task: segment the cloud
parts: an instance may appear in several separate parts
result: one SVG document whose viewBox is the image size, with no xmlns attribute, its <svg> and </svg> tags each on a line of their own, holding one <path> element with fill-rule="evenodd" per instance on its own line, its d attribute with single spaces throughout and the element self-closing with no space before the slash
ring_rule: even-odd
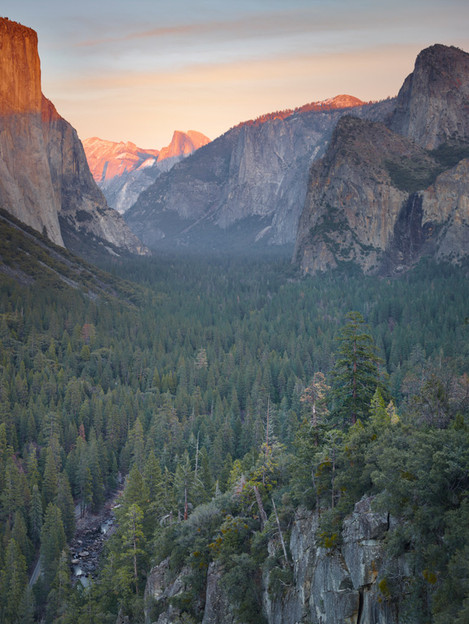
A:
<svg viewBox="0 0 469 624">
<path fill-rule="evenodd" d="M 455 22 L 462 33 L 465 18 L 469 19 L 469 8 L 461 8 L 458 20 L 444 6 L 435 6 L 428 0 L 423 11 L 420 0 L 401 6 L 401 0 L 391 6 L 383 6 L 379 3 L 355 2 L 353 8 L 342 0 L 332 0 L 328 3 L 312 3 L 307 7 L 298 7 L 288 10 L 238 15 L 221 19 L 190 21 L 181 22 L 173 17 L 171 23 L 165 23 L 153 28 L 137 28 L 117 22 L 100 37 L 80 40 L 64 52 L 66 62 L 62 61 L 65 74 L 66 65 L 97 75 L 108 73 L 178 71 L 198 65 L 217 63 L 254 62 L 266 60 L 279 54 L 292 56 L 313 53 L 351 52 L 362 47 L 364 42 L 371 48 L 376 45 L 397 45 L 413 41 L 417 44 L 433 32 L 433 42 L 441 40 L 441 32 L 456 32 Z"/>
<path fill-rule="evenodd" d="M 116 2 L 115 14 L 103 0 L 110 16 L 107 20 L 101 3 L 92 19 L 88 13 L 80 20 L 66 22 L 77 30 L 42 57 L 44 91 L 57 105 L 60 112 L 76 126 L 82 137 L 97 135 L 114 140 L 129 139 L 145 147 L 160 147 L 168 143 L 174 129 L 194 128 L 214 137 L 238 122 L 277 109 L 290 108 L 345 92 L 363 99 L 376 99 L 396 94 L 404 78 L 412 69 L 415 56 L 423 47 L 438 42 L 468 47 L 467 24 L 469 17 L 469 3 L 458 0 L 395 0 L 393 4 L 372 0 L 293 0 L 285 10 L 278 0 L 240 0 L 236 3 L 223 3 L 213 0 L 196 3 L 180 0 L 165 4 L 156 1 L 129 3 L 124 15 L 123 4 Z"/>
<path fill-rule="evenodd" d="M 195 39 L 223 40 L 227 38 L 239 40 L 261 37 L 280 36 L 307 33 L 314 35 L 337 32 L 345 33 L 367 31 L 379 40 L 380 32 L 396 28 L 413 29 L 448 23 L 454 24 L 454 16 L 448 6 L 426 0 L 414 0 L 413 4 L 397 0 L 393 4 L 384 6 L 379 3 L 354 2 L 345 1 L 316 2 L 306 8 L 300 7 L 282 11 L 266 11 L 218 20 L 206 21 L 193 21 L 142 29 L 128 32 L 129 24 L 117 22 L 113 29 L 115 34 L 76 42 L 77 47 L 97 47 L 136 41 L 142 42 L 148 39 L 156 41 L 167 38 L 184 39 L 189 43 Z M 463 21 L 469 17 L 469 7 L 457 0 L 448 0 L 449 4 L 458 4 L 458 21 Z"/>
</svg>

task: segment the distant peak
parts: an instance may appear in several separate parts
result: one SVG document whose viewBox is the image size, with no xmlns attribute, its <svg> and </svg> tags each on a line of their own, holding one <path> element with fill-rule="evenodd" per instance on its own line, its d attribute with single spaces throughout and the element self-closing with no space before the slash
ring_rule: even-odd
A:
<svg viewBox="0 0 469 624">
<path fill-rule="evenodd" d="M 182 132 L 184 131 L 175 130 L 171 142 L 168 146 L 161 149 L 158 161 L 163 160 L 167 158 L 178 157 L 191 154 L 194 151 L 206 144 L 210 142 L 210 139 L 201 133 L 194 131 Z"/>
<path fill-rule="evenodd" d="M 331 98 L 327 99 L 320 102 L 317 104 L 324 106 L 328 106 L 332 108 L 344 108 L 364 105 L 366 103 L 356 97 L 346 94 L 341 94 Z"/>
<path fill-rule="evenodd" d="M 418 54 L 417 58 L 417 62 L 420 60 L 435 57 L 441 58 L 449 56 L 463 56 L 467 57 L 468 53 L 461 49 L 455 46 L 449 46 L 442 44 L 435 44 L 426 48 L 425 48 Z"/>
<path fill-rule="evenodd" d="M 115 142 L 94 137 L 88 138 L 82 141 L 90 169 L 96 182 L 101 183 L 112 178 L 121 176 L 125 173 L 140 168 L 146 168 L 158 161 L 164 160 L 168 158 L 180 158 L 190 154 L 200 147 L 210 142 L 208 138 L 200 132 L 194 131 L 186 132 L 175 130 L 170 145 L 159 150 L 155 149 L 144 149 L 139 147 L 134 143 L 130 141 Z"/>
<path fill-rule="evenodd" d="M 257 125 L 277 119 L 285 119 L 296 113 L 301 113 L 332 110 L 337 110 L 362 106 L 368 103 L 350 95 L 342 94 L 325 100 L 309 103 L 294 109 L 287 109 L 262 115 L 255 119 L 239 124 L 240 125 Z"/>
</svg>

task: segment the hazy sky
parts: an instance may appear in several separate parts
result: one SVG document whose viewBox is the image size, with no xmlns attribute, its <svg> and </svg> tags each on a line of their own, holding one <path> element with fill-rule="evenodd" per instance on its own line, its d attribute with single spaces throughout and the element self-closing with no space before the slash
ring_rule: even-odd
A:
<svg viewBox="0 0 469 624">
<path fill-rule="evenodd" d="M 412 70 L 416 55 L 423 48 L 434 43 L 455 45 L 469 52 L 469 2 L 465 0 L 285 0 L 78 0 L 1 0 L 0 15 L 22 23 L 38 31 L 43 93 L 54 102 L 60 114 L 74 126 L 82 139 L 92 136 L 118 141 L 131 140 L 141 147 L 159 148 L 169 143 L 173 130 L 198 130 L 213 139 L 237 123 L 271 111 L 294 107 L 346 93 L 369 101 L 396 95 L 404 79 Z"/>
</svg>

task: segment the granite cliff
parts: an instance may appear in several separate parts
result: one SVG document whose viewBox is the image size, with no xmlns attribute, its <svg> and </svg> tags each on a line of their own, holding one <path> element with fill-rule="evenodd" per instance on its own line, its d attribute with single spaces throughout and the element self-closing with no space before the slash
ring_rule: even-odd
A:
<svg viewBox="0 0 469 624">
<path fill-rule="evenodd" d="M 354 511 L 344 519 L 341 546 L 329 550 L 318 544 L 318 517 L 316 513 L 298 510 L 292 528 L 289 547 L 292 558 L 292 579 L 280 592 L 269 589 L 269 572 L 265 569 L 263 577 L 262 607 L 264 620 L 268 624 L 292 624 L 303 622 L 314 624 L 336 624 L 340 622 L 354 624 L 399 624 L 399 605 L 397 601 L 389 602 L 382 590 L 382 583 L 388 563 L 384 545 L 390 526 L 390 519 L 387 514 L 374 512 L 371 508 L 371 499 L 365 498 L 355 505 Z M 148 577 L 145 594 L 146 608 L 146 624 L 183 624 L 186 615 L 180 609 L 178 599 L 187 591 L 190 568 L 183 568 L 176 576 L 171 572 L 169 560 L 165 559 L 152 569 Z M 219 563 L 213 562 L 208 566 L 202 624 L 242 624 L 235 613 L 221 581 L 222 569 Z M 410 574 L 406 561 L 395 562 L 403 579 Z M 273 541 L 269 546 L 269 550 L 276 549 Z"/>
<path fill-rule="evenodd" d="M 258 119 L 240 124 L 178 164 L 169 172 L 160 176 L 140 197 L 124 217 L 132 229 L 147 245 L 156 247 L 164 244 L 190 246 L 197 248 L 238 245 L 245 248 L 255 243 L 292 244 L 295 240 L 298 218 L 304 203 L 309 168 L 312 161 L 322 155 L 336 123 L 341 116 L 352 109 L 357 116 L 382 121 L 394 108 L 391 100 L 375 104 L 366 104 L 350 96 L 339 96 L 326 102 L 309 104 L 298 109 L 264 115 Z"/>
<path fill-rule="evenodd" d="M 314 273 L 336 267 L 344 263 L 355 263 L 365 272 L 397 273 L 407 269 L 426 254 L 441 260 L 458 262 L 469 254 L 469 182 L 465 174 L 469 165 L 469 55 L 459 49 L 436 45 L 421 52 L 417 58 L 414 71 L 405 81 L 399 93 L 394 111 L 384 123 L 376 124 L 350 117 L 341 120 L 323 158 L 311 167 L 306 201 L 299 223 L 294 258 L 304 272 Z"/>
<path fill-rule="evenodd" d="M 406 79 L 398 95 L 396 107 L 389 124 L 391 130 L 410 138 L 423 147 L 431 150 L 450 140 L 465 143 L 469 142 L 469 54 L 455 47 L 436 44 L 421 51 L 416 60 L 414 70 Z"/>
<path fill-rule="evenodd" d="M 200 147 L 211 141 L 201 133 L 194 131 L 183 132 L 175 131 L 170 144 L 160 150 L 139 148 L 132 142 L 117 142 L 106 141 L 95 137 L 83 140 L 83 144 L 90 169 L 96 182 L 103 192 L 110 206 L 123 215 L 135 202 L 140 194 L 153 183 L 160 174 L 169 170 L 178 162 L 192 153 Z"/>
<path fill-rule="evenodd" d="M 89 243 L 110 249 L 115 253 L 122 251 L 134 253 L 146 252 L 144 247 L 117 213 L 109 208 L 104 197 L 91 176 L 82 145 L 75 130 L 56 111 L 52 103 L 41 94 L 40 64 L 37 48 L 37 35 L 33 30 L 4 18 L 0 18 L 0 205 L 11 214 L 47 236 L 57 244 L 78 250 Z"/>
</svg>

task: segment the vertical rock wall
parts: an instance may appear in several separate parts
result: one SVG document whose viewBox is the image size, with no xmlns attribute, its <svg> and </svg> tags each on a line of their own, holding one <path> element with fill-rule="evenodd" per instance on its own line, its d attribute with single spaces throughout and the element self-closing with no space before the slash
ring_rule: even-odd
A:
<svg viewBox="0 0 469 624">
<path fill-rule="evenodd" d="M 45 234 L 56 244 L 63 246 L 66 232 L 70 241 L 82 237 L 108 242 L 117 248 L 134 253 L 145 253 L 145 249 L 128 228 L 120 216 L 108 207 L 104 197 L 91 176 L 82 145 L 75 130 L 59 115 L 52 104 L 41 93 L 41 77 L 36 32 L 5 18 L 0 18 L 0 207 L 38 231 Z"/>
<path fill-rule="evenodd" d="M 268 624 L 399 624 L 399 604 L 391 601 L 379 588 L 386 566 L 386 561 L 383 541 L 389 529 L 389 518 L 387 514 L 372 512 L 369 499 L 364 499 L 355 505 L 354 512 L 344 520 L 341 545 L 333 550 L 320 547 L 317 540 L 319 521 L 316 513 L 303 511 L 297 512 L 290 539 L 290 550 L 293 561 L 293 582 L 280 594 L 273 594 L 269 589 L 269 574 L 264 574 L 263 608 Z M 145 595 L 147 604 L 146 624 L 181 624 L 184 620 L 184 616 L 171 606 L 169 599 L 185 591 L 184 577 L 188 570 L 184 570 L 170 582 L 167 559 L 149 573 Z M 213 563 L 208 567 L 204 612 L 202 624 L 242 624 L 233 613 L 228 596 L 220 583 L 222 571 L 218 563 Z"/>
</svg>

